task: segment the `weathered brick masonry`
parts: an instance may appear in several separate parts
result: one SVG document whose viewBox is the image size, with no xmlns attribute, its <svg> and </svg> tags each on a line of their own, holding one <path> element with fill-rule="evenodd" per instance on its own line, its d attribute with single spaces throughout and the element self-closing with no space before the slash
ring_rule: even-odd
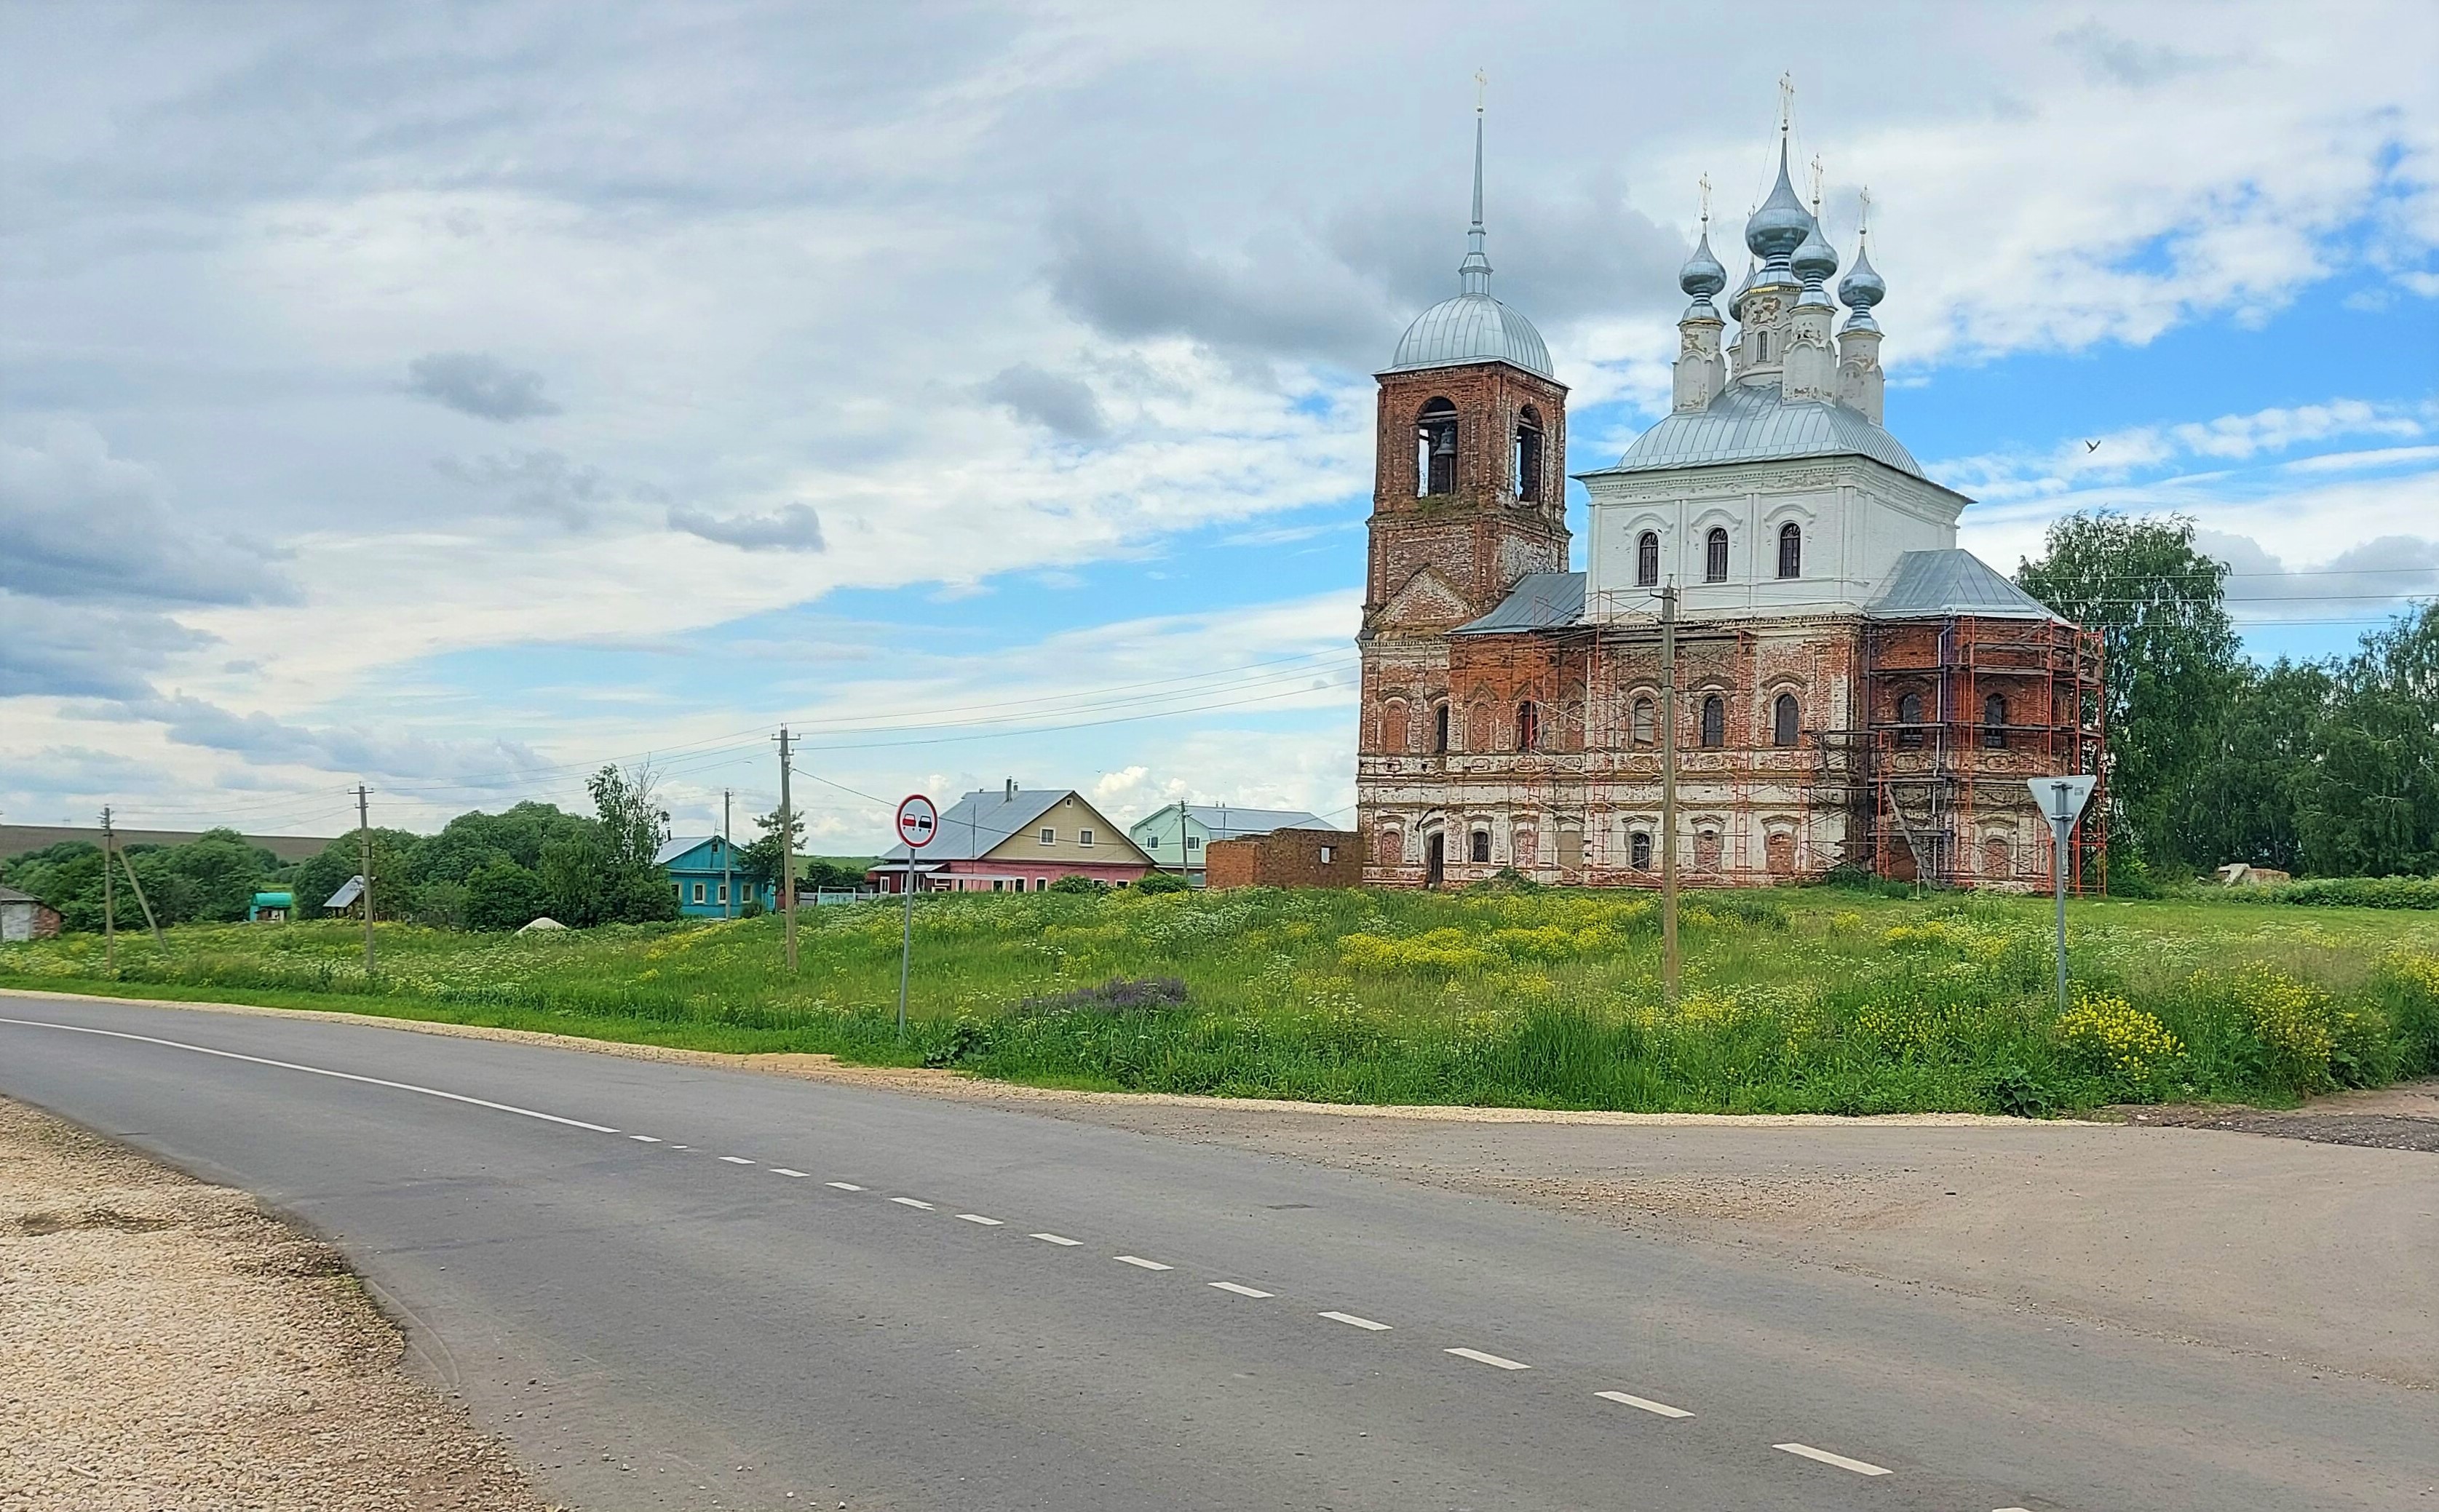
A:
<svg viewBox="0 0 2439 1512">
<path fill-rule="evenodd" d="M 1353 887 L 1362 883 L 1363 851 L 1362 836 L 1346 831 L 1325 829 L 1279 829 L 1264 835 L 1212 842 L 1205 849 L 1205 885 L 1213 889 L 1258 885 L 1284 887 Z"/>
</svg>

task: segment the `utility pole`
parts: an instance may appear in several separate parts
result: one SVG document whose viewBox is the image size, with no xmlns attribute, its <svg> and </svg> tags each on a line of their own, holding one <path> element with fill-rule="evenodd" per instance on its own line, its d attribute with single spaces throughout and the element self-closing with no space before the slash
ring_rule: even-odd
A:
<svg viewBox="0 0 2439 1512">
<path fill-rule="evenodd" d="M 115 836 L 110 807 L 105 806 L 100 814 L 103 836 L 103 873 L 105 915 L 105 969 L 115 974 L 116 967 L 115 945 L 115 899 L 112 863 L 115 853 Z"/>
<path fill-rule="evenodd" d="M 140 880 L 133 869 L 132 860 L 123 852 L 119 852 L 118 859 L 142 911 L 148 927 L 157 948 L 166 949 L 166 943 L 156 918 L 141 887 Z"/>
<path fill-rule="evenodd" d="M 1665 1001 L 1673 1008 L 1679 999 L 1682 979 L 1678 934 L 1677 812 L 1677 751 L 1678 705 L 1676 637 L 1678 592 L 1672 581 L 1661 590 L 1661 669 L 1663 699 L 1662 783 L 1662 920 Z"/>
<path fill-rule="evenodd" d="M 376 969 L 374 927 L 374 871 L 368 822 L 368 788 L 361 784 L 355 792 L 359 802 L 359 824 L 362 888 L 359 897 L 364 917 L 364 951 L 365 970 L 369 979 Z"/>
<path fill-rule="evenodd" d="M 791 734 L 783 724 L 776 738 L 779 746 L 780 786 L 779 834 L 782 844 L 782 886 L 781 902 L 784 910 L 785 961 L 788 971 L 792 975 L 797 970 L 796 907 L 794 881 L 792 827 L 793 821 L 791 793 Z"/>
<path fill-rule="evenodd" d="M 732 827 L 733 820 L 733 790 L 723 788 L 723 823 L 721 831 L 723 864 L 722 898 L 724 918 L 733 918 L 735 915 L 735 900 Z"/>
</svg>

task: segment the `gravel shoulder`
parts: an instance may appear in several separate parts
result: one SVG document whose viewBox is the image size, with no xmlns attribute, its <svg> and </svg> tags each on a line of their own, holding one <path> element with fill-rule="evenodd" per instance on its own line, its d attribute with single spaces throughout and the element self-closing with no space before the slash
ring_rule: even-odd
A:
<svg viewBox="0 0 2439 1512">
<path fill-rule="evenodd" d="M 168 1508 L 244 1508 L 251 1512 L 317 1512 L 339 1507 L 375 1512 L 542 1512 L 544 1507 L 498 1442 L 474 1430 L 463 1409 L 405 1374 L 401 1333 L 377 1310 L 336 1251 L 263 1214 L 248 1195 L 197 1182 L 29 1108 L 0 1098 L 0 1512 L 152 1512 Z"/>
</svg>

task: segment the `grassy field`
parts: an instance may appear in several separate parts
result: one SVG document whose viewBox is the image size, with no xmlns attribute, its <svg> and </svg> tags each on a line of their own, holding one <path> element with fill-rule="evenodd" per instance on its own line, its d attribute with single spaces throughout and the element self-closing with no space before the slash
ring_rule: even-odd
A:
<svg viewBox="0 0 2439 1512">
<path fill-rule="evenodd" d="M 917 901 L 911 1032 L 901 1042 L 893 1025 L 900 913 L 887 901 L 801 914 L 801 971 L 784 973 L 777 919 L 626 927 L 532 936 L 474 935 L 380 925 L 380 974 L 365 977 L 358 925 L 184 927 L 160 951 L 142 935 L 122 936 L 115 980 L 93 935 L 0 948 L 0 985 L 347 1009 L 730 1051 L 823 1050 L 870 1063 L 926 1063 L 1043 1084 L 1328 1100 L 1759 1112 L 2065 1112 L 2110 1102 L 2200 1098 L 2280 1103 L 2315 1091 L 2439 1072 L 2439 914 L 2184 901 L 2078 901 L 2070 908 L 2076 1004 L 2056 1012 L 2047 901 L 1999 898 L 1892 898 L 1828 889 L 1689 895 L 1683 916 L 1686 993 L 1673 1010 L 1661 1001 L 1656 907 L 1647 896 L 1561 891 L 1418 894 L 1254 890 L 1195 896 L 948 895 Z"/>
</svg>

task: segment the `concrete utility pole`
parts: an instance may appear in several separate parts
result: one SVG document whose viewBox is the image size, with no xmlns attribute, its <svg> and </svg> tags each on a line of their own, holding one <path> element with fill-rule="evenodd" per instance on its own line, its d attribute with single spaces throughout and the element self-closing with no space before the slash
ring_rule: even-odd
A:
<svg viewBox="0 0 2439 1512">
<path fill-rule="evenodd" d="M 361 784 L 356 791 L 359 804 L 359 825 L 362 887 L 358 898 L 363 910 L 365 964 L 368 978 L 374 973 L 376 967 L 374 926 L 374 871 L 368 824 L 368 788 Z"/>
<path fill-rule="evenodd" d="M 735 917 L 735 900 L 732 827 L 733 818 L 733 790 L 723 788 L 723 822 L 721 833 L 721 846 L 723 861 L 723 918 Z"/>
<path fill-rule="evenodd" d="M 789 973 L 793 974 L 797 969 L 797 952 L 792 827 L 793 820 L 791 792 L 791 734 L 783 725 L 776 737 L 779 748 L 780 784 L 779 834 L 782 842 L 782 881 L 781 901 L 784 912 L 785 963 Z"/>
<path fill-rule="evenodd" d="M 115 853 L 115 842 L 111 809 L 106 805 L 100 815 L 103 837 L 103 873 L 105 915 L 105 969 L 114 973 L 116 969 L 115 942 L 115 899 L 112 863 Z"/>
<path fill-rule="evenodd" d="M 157 948 L 166 948 L 166 943 L 156 918 L 141 887 L 140 880 L 133 869 L 132 860 L 123 852 L 119 852 L 118 859 L 142 911 L 149 930 Z"/>
<path fill-rule="evenodd" d="M 1673 1008 L 1680 996 L 1681 969 L 1678 934 L 1677 813 L 1676 794 L 1678 707 L 1676 640 L 1678 591 L 1672 582 L 1661 589 L 1661 671 L 1663 690 L 1662 790 L 1661 837 L 1664 990 L 1665 1003 Z"/>
</svg>

